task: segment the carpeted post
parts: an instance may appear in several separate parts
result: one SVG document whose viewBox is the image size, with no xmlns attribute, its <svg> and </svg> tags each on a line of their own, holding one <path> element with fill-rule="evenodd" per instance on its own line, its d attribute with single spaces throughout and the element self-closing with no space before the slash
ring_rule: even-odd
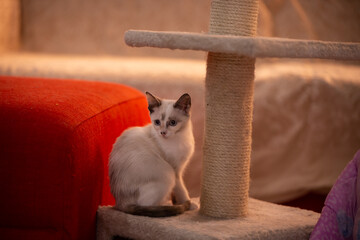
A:
<svg viewBox="0 0 360 240">
<path fill-rule="evenodd" d="M 207 60 L 206 91 L 206 114 L 203 169 L 200 212 L 205 215 L 222 218 L 233 218 L 247 215 L 248 207 L 249 175 L 250 166 L 253 99 L 254 71 L 255 58 L 243 57 L 230 54 L 209 52 Z M 258 0 L 212 0 L 209 34 L 245 36 L 254 36 L 256 32 L 258 9 Z"/>
</svg>

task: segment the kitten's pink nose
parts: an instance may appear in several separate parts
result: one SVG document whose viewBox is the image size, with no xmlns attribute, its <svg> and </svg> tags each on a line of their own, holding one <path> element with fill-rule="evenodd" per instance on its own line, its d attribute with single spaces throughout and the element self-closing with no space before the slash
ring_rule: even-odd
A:
<svg viewBox="0 0 360 240">
<path fill-rule="evenodd" d="M 164 136 L 166 135 L 166 131 L 161 131 L 161 135 Z"/>
</svg>

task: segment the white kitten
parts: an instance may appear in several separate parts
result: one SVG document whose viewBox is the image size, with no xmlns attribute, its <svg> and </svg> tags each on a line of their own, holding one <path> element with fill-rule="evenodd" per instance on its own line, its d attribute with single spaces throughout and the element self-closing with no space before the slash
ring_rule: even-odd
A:
<svg viewBox="0 0 360 240">
<path fill-rule="evenodd" d="M 111 191 L 116 200 L 116 208 L 130 214 L 158 217 L 170 216 L 179 214 L 190 209 L 196 209 L 197 205 L 190 202 L 189 194 L 183 183 L 183 172 L 194 150 L 194 139 L 192 131 L 192 126 L 190 118 L 191 99 L 188 94 L 182 95 L 177 101 L 161 99 L 147 92 L 148 107 L 152 123 L 143 127 L 134 127 L 127 130 L 117 139 L 110 154 L 109 169 Z M 163 205 L 169 200 L 172 195 L 173 205 Z"/>
</svg>

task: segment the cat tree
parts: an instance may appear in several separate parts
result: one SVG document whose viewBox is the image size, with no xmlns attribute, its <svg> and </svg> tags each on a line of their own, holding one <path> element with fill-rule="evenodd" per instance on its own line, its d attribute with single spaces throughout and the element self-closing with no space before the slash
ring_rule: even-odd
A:
<svg viewBox="0 0 360 240">
<path fill-rule="evenodd" d="M 249 199 L 249 170 L 250 166 L 253 100 L 255 57 L 319 58 L 360 60 L 360 45 L 352 43 L 331 43 L 325 42 L 268 38 L 255 38 L 258 12 L 258 0 L 213 0 L 211 10 L 209 34 L 139 31 L 128 31 L 125 36 L 125 40 L 128 45 L 138 47 L 144 46 L 175 49 L 208 51 L 205 93 L 206 110 L 203 172 L 199 214 L 196 210 L 176 217 L 161 219 L 152 219 L 124 214 L 107 207 L 100 207 L 98 211 L 98 239 L 108 239 L 113 235 L 142 239 L 212 239 L 216 238 L 271 239 L 307 239 L 319 216 L 317 213 L 291 208 Z"/>
</svg>

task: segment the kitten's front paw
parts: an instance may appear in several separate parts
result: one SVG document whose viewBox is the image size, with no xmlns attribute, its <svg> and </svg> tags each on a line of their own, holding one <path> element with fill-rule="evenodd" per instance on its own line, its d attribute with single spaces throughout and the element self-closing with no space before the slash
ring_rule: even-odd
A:
<svg viewBox="0 0 360 240">
<path fill-rule="evenodd" d="M 192 201 L 190 205 L 190 206 L 189 210 L 197 210 L 199 208 L 198 204 Z"/>
</svg>

